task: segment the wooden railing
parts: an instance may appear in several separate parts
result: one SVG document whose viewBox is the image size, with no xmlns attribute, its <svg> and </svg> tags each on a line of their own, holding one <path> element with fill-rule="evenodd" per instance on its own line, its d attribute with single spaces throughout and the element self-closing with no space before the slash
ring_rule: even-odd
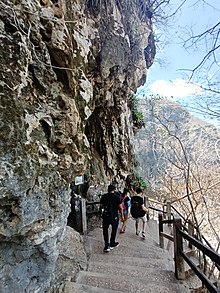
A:
<svg viewBox="0 0 220 293">
<path fill-rule="evenodd" d="M 207 247 L 199 241 L 181 230 L 181 226 L 179 228 L 177 224 L 176 231 L 176 232 L 179 236 L 179 239 L 186 239 L 200 251 L 205 255 L 209 257 L 217 266 L 215 267 L 220 267 L 220 255 L 218 254 L 208 247 Z M 183 250 L 177 247 L 177 252 L 176 252 L 180 258 L 182 257 L 188 264 L 206 287 L 209 291 L 209 292 L 214 293 L 220 292 L 220 291 L 208 278 L 191 260 Z M 180 222 L 179 225 L 181 225 L 182 224 Z"/>
<path fill-rule="evenodd" d="M 164 239 L 168 239 L 168 240 L 173 242 L 174 246 L 175 275 L 177 279 L 186 279 L 184 260 L 198 277 L 201 281 L 204 286 L 212 293 L 220 293 L 220 289 L 216 287 L 217 283 L 213 284 L 204 272 L 200 269 L 197 266 L 184 251 L 183 245 L 185 239 L 188 243 L 188 247 L 194 252 L 196 248 L 198 254 L 202 254 L 204 259 L 207 256 L 214 264 L 217 270 L 220 272 L 220 255 L 214 251 L 208 241 L 201 234 L 201 239 L 205 242 L 206 246 L 200 241 L 194 237 L 194 233 L 197 229 L 190 220 L 185 219 L 177 209 L 170 202 L 162 203 L 149 198 L 147 198 L 146 202 L 149 209 L 153 211 L 153 213 L 158 212 L 159 238 L 159 244 L 161 248 L 164 248 Z M 166 224 L 169 226 L 173 226 L 172 228 L 173 234 L 164 232 L 163 225 Z M 151 202 L 162 208 L 152 207 Z"/>
<path fill-rule="evenodd" d="M 184 260 L 198 277 L 201 281 L 204 286 L 212 293 L 219 293 L 220 291 L 213 282 L 209 280 L 209 279 L 201 269 L 197 267 L 197 266 L 184 251 L 183 246 L 183 242 L 184 240 L 188 241 L 188 248 L 196 248 L 198 253 L 202 253 L 203 257 L 209 257 L 214 264 L 217 269 L 220 270 L 220 255 L 213 250 L 209 244 L 209 247 L 205 245 L 194 237 L 194 227 L 190 221 L 187 229 L 182 223 L 182 219 L 178 216 L 174 216 L 171 220 L 164 219 L 164 213 L 159 213 L 159 237 L 160 247 L 164 249 L 164 238 L 169 239 L 167 240 L 173 241 L 174 245 L 175 275 L 177 279 L 184 280 L 186 276 L 185 277 L 185 273 Z M 173 235 L 165 233 L 164 234 L 163 227 L 164 224 L 173 224 Z"/>
<path fill-rule="evenodd" d="M 168 240 L 173 242 L 174 246 L 174 251 L 175 273 L 176 278 L 182 280 L 186 278 L 185 273 L 184 260 L 198 277 L 208 290 L 212 293 L 220 293 L 220 291 L 209 279 L 197 266 L 187 255 L 184 251 L 183 246 L 183 242 L 184 240 L 188 241 L 188 247 L 192 249 L 196 249 L 205 256 L 209 257 L 219 271 L 220 271 L 220 255 L 213 250 L 211 246 L 206 239 L 202 235 L 202 239 L 205 241 L 206 245 L 205 245 L 194 237 L 195 228 L 192 222 L 188 221 L 172 206 L 170 202 L 163 203 L 147 198 L 145 202 L 151 212 L 158 214 L 159 236 L 159 244 L 161 248 L 164 248 L 164 239 L 168 239 Z M 93 202 L 89 202 L 82 198 L 81 204 L 82 226 L 82 232 L 85 234 L 87 231 L 87 219 L 89 215 L 94 214 L 99 214 L 100 201 Z M 164 232 L 163 225 L 166 224 L 169 226 L 173 226 L 173 233 L 171 234 Z M 161 206 L 160 208 L 150 205 L 152 203 Z M 183 223 L 183 221 L 188 224 L 187 228 Z"/>
</svg>

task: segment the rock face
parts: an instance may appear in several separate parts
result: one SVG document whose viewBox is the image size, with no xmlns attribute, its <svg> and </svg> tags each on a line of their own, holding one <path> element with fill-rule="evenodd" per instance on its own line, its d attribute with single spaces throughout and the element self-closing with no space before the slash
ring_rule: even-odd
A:
<svg viewBox="0 0 220 293">
<path fill-rule="evenodd" d="M 114 177 L 125 178 L 132 169 L 131 157 L 133 153 L 131 142 L 133 138 L 132 124 L 129 106 L 129 99 L 132 92 L 146 80 L 146 68 L 152 64 L 155 52 L 149 9 L 143 0 L 130 1 L 78 0 L 1 0 L 0 5 L 0 88 L 1 95 L 0 104 L 1 129 L 0 156 L 0 260 L 0 292 L 44 292 L 50 287 L 51 278 L 58 255 L 57 245 L 62 237 L 70 207 L 70 184 L 76 176 L 85 176 L 90 185 L 97 186 L 101 184 L 105 187 Z"/>
</svg>

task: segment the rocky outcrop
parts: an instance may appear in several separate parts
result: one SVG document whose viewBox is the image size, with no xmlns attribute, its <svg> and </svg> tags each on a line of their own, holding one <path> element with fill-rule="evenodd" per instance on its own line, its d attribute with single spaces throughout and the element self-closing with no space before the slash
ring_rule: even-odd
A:
<svg viewBox="0 0 220 293">
<path fill-rule="evenodd" d="M 1 179 L 0 198 L 0 292 L 44 292 L 50 286 L 52 273 L 58 256 L 57 244 L 62 237 L 70 207 L 70 184 L 76 176 L 84 176 L 90 185 L 105 187 L 113 177 L 125 178 L 132 168 L 133 164 L 131 158 L 133 152 L 131 142 L 133 135 L 130 111 L 128 105 L 130 94 L 146 80 L 146 67 L 151 65 L 155 52 L 151 24 L 151 13 L 144 1 L 60 0 L 0 0 L 0 83 L 1 93 L 0 106 L 1 110 L 0 175 Z"/>
</svg>

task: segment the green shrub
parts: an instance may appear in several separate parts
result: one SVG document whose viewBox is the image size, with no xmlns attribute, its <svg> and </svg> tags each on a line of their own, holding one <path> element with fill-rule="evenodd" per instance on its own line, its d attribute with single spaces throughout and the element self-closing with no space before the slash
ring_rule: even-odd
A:
<svg viewBox="0 0 220 293">
<path fill-rule="evenodd" d="M 127 181 L 128 179 L 128 185 L 131 190 L 135 190 L 140 187 L 140 188 L 145 189 L 149 187 L 149 185 L 147 181 L 143 178 L 143 177 L 139 176 L 136 172 L 128 176 Z"/>
<path fill-rule="evenodd" d="M 144 121 L 144 116 L 142 112 L 140 111 L 138 111 L 138 98 L 134 95 L 132 95 L 130 100 L 131 102 L 131 106 L 130 106 L 132 114 L 132 116 L 134 127 L 139 128 L 139 129 L 145 126 Z"/>
</svg>

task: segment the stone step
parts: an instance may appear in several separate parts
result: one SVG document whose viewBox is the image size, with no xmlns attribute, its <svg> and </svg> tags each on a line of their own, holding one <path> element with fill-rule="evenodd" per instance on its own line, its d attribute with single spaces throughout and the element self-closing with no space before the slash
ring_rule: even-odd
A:
<svg viewBox="0 0 220 293">
<path fill-rule="evenodd" d="M 154 220 L 149 220 L 147 223 L 147 230 L 150 236 L 158 243 L 159 243 L 159 236 L 158 225 L 158 221 Z"/>
<path fill-rule="evenodd" d="M 206 289 L 205 288 L 203 289 L 202 283 L 200 279 L 195 275 L 192 275 L 190 278 L 186 279 L 186 282 L 189 288 L 191 288 L 192 292 L 192 293 L 205 292 L 203 293 L 208 292 L 206 293 L 210 292 Z M 209 279 L 212 283 L 214 285 L 219 287 L 216 288 L 220 288 L 217 280 L 213 279 L 213 277 L 209 278 Z M 203 290 L 205 291 L 202 291 Z M 220 290 L 219 291 L 220 293 Z"/>
<path fill-rule="evenodd" d="M 190 249 L 189 247 L 183 247 L 184 251 L 184 252 L 188 257 L 195 256 L 195 252 L 196 253 L 194 249 Z"/>
<path fill-rule="evenodd" d="M 80 271 L 76 278 L 76 288 L 69 292 L 64 291 L 65 293 L 86 292 L 101 292 L 106 293 L 110 292 L 153 293 L 191 293 L 185 282 L 176 280 L 174 273 L 174 265 L 173 256 L 167 251 L 159 247 L 158 227 L 156 221 L 148 221 L 146 229 L 146 240 L 135 234 L 134 221 L 129 219 L 125 233 L 121 234 L 117 233 L 116 241 L 119 241 L 120 245 L 108 253 L 103 253 L 104 244 L 102 232 L 102 228 L 97 228 L 92 231 L 85 237 L 86 243 L 86 248 L 89 258 L 87 271 Z M 73 291 L 78 289 L 80 291 Z M 74 285 L 68 284 L 74 287 Z"/>
<path fill-rule="evenodd" d="M 132 239 L 134 241 L 138 241 L 142 240 L 142 243 L 144 240 L 148 240 L 149 243 L 153 245 L 159 245 L 159 242 L 156 242 L 151 236 L 148 232 L 147 230 L 146 233 L 146 239 L 143 239 L 141 233 L 141 231 L 138 236 L 136 235 L 134 231 L 127 231 L 124 233 L 119 233 L 119 229 L 116 236 L 116 240 L 121 239 L 125 239 L 123 240 L 128 241 L 128 239 Z M 91 232 L 86 236 L 94 238 L 101 241 L 103 238 L 102 230 L 98 228 L 96 228 L 91 234 Z"/>
<path fill-rule="evenodd" d="M 118 241 L 121 239 L 122 239 L 126 242 L 130 239 L 132 239 L 134 241 L 141 241 L 142 239 L 142 242 L 146 240 L 152 245 L 159 245 L 159 242 L 156 242 L 151 236 L 147 230 L 146 233 L 146 239 L 143 239 L 141 233 L 137 236 L 134 231 L 127 231 L 124 233 L 119 233 L 120 230 L 118 230 L 116 237 L 116 241 Z M 101 241 L 102 240 L 103 242 L 103 236 L 102 231 L 100 228 L 96 228 L 91 234 L 91 232 L 86 236 L 94 238 Z M 109 235 L 110 237 L 110 232 Z"/>
<path fill-rule="evenodd" d="M 152 238 L 148 232 L 147 230 L 146 233 L 146 237 L 147 238 L 143 239 L 141 233 L 137 236 L 134 232 L 135 231 L 129 231 L 129 230 L 124 233 L 120 234 L 119 232 L 116 236 L 116 241 L 118 241 L 122 244 L 131 247 L 139 246 L 141 248 L 142 245 L 143 247 L 143 248 L 147 246 L 154 247 L 158 247 L 159 249 L 159 242 L 157 242 Z M 103 243 L 104 243 L 102 232 L 102 230 L 98 228 L 94 229 L 91 234 L 90 232 L 87 239 L 94 239 Z"/>
<path fill-rule="evenodd" d="M 146 243 L 147 239 L 145 240 L 139 239 L 141 240 L 135 241 L 135 242 L 130 239 L 130 241 L 126 242 L 125 239 L 117 239 L 119 242 L 119 247 L 118 247 L 111 251 L 111 253 L 115 255 L 116 254 L 120 256 L 128 255 L 136 257 L 143 257 L 143 254 L 149 255 L 149 257 L 157 259 L 158 257 L 159 259 L 161 254 L 162 255 L 166 250 L 162 249 L 157 246 L 152 246 L 148 244 L 150 243 Z M 102 253 L 103 251 L 104 245 L 103 240 L 98 240 L 94 238 L 90 237 L 89 237 L 87 241 L 87 252 L 90 254 L 98 253 Z"/>
<path fill-rule="evenodd" d="M 147 230 L 145 234 L 146 236 L 146 238 L 144 240 L 140 232 L 138 236 L 132 231 L 132 232 L 129 231 L 122 234 L 119 234 L 117 237 L 118 241 L 123 240 L 123 242 L 126 246 L 127 243 L 129 246 L 133 243 L 134 245 L 137 244 L 142 245 L 146 245 L 146 240 L 148 246 L 159 247 L 159 242 L 156 242 L 151 236 Z"/>
<path fill-rule="evenodd" d="M 153 243 L 159 243 L 159 238 L 157 225 L 156 221 L 149 221 L 148 223 L 147 221 L 146 232 L 146 238 Z M 136 236 L 135 233 L 134 221 L 131 219 L 129 219 L 127 224 L 126 231 L 125 233 L 121 234 L 119 233 L 121 224 L 119 224 L 118 233 L 117 237 L 125 237 L 129 234 L 130 235 Z M 97 237 L 98 239 L 102 239 L 102 228 L 98 227 L 91 231 L 89 232 L 88 236 Z M 143 226 L 139 225 L 139 230 L 142 231 L 141 227 Z M 153 227 L 155 228 L 152 228 Z"/>
<path fill-rule="evenodd" d="M 209 293 L 209 290 L 206 288 L 201 285 L 203 284 L 200 284 L 200 286 L 196 288 L 195 287 L 192 291 L 192 293 Z M 217 289 L 219 293 L 220 291 L 218 285 L 218 284 L 217 280 L 212 280 L 212 279 L 210 280 L 212 284 L 216 287 L 216 291 Z"/>
<path fill-rule="evenodd" d="M 190 291 L 183 284 L 179 283 L 171 283 L 169 277 L 167 277 L 167 283 L 161 282 L 160 277 L 153 282 L 149 280 L 145 280 L 144 278 L 132 278 L 132 271 L 130 276 L 121 278 L 121 277 L 117 275 L 117 270 L 114 276 L 103 273 L 92 272 L 84 271 L 80 271 L 77 277 L 77 283 L 84 284 L 95 287 L 103 288 L 103 293 L 107 289 L 113 290 L 116 292 L 125 292 L 134 293 L 132 292 L 139 293 L 163 293 L 167 292 L 172 293 L 183 292 L 189 293 Z M 178 282 L 175 279 L 174 282 Z"/>
<path fill-rule="evenodd" d="M 172 269 L 165 269 L 167 268 L 162 269 L 159 263 L 157 263 L 157 266 L 153 265 L 153 261 L 150 266 L 149 262 L 146 263 L 145 267 L 142 267 L 137 264 L 138 265 L 127 265 L 115 263 L 111 263 L 92 261 L 94 262 L 90 262 L 88 269 L 89 272 L 94 272 L 101 273 L 105 272 L 106 275 L 111 276 L 109 275 L 114 276 L 117 271 L 117 276 L 132 278 L 143 280 L 147 283 L 152 282 L 156 283 L 159 279 L 161 283 L 165 282 L 164 285 L 168 282 L 177 283 L 174 273 Z"/>
<path fill-rule="evenodd" d="M 190 278 L 192 275 L 196 275 L 195 274 L 191 267 L 184 261 L 184 266 L 185 270 L 186 278 Z M 198 267 L 196 268 L 200 268 L 201 266 L 200 262 L 199 261 L 198 257 L 194 256 L 189 256 L 190 260 Z"/>
<path fill-rule="evenodd" d="M 76 283 L 74 282 L 66 281 L 62 292 L 65 293 L 100 293 L 115 293 L 116 291 L 114 290 L 109 289 L 105 288 L 103 292 L 103 288 L 91 286 L 83 284 Z M 117 289 L 117 292 L 118 293 L 123 293 L 123 291 L 118 291 Z"/>
<path fill-rule="evenodd" d="M 149 254 L 147 257 L 141 257 L 128 256 L 118 257 L 118 255 L 117 254 L 113 254 L 112 251 L 108 253 L 97 254 L 97 253 L 90 256 L 89 264 L 90 263 L 96 262 L 103 263 L 113 265 L 117 264 L 121 266 L 122 267 L 131 266 L 145 268 L 155 268 L 155 269 L 159 267 L 166 270 L 173 270 L 174 272 L 174 263 L 172 259 L 167 257 L 166 252 L 163 257 L 159 258 L 149 258 Z"/>
</svg>

